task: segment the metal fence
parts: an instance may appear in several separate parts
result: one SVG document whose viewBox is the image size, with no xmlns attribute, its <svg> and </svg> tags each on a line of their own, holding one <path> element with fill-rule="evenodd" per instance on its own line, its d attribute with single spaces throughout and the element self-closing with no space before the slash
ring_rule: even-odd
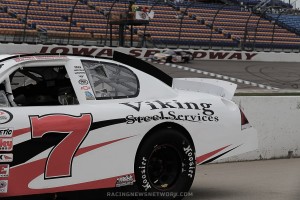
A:
<svg viewBox="0 0 300 200">
<path fill-rule="evenodd" d="M 270 21 L 272 25 L 271 41 L 266 46 L 259 39 L 259 34 L 263 27 L 261 22 L 265 21 L 265 17 L 268 12 L 272 11 L 271 8 L 266 8 L 258 13 L 250 12 L 243 22 L 244 23 L 242 33 L 236 35 L 232 33 L 224 27 L 216 25 L 218 21 L 222 18 L 221 14 L 223 10 L 225 10 L 231 5 L 225 4 L 218 7 L 218 9 L 214 9 L 213 17 L 205 22 L 194 15 L 189 14 L 195 3 L 193 2 L 175 4 L 168 1 L 157 0 L 149 2 L 149 11 L 153 10 L 158 6 L 165 5 L 173 6 L 174 16 L 179 22 L 175 24 L 179 30 L 174 43 L 170 43 L 166 40 L 159 40 L 151 39 L 151 37 L 145 37 L 150 26 L 146 24 L 138 29 L 143 33 L 138 40 L 133 42 L 126 38 L 123 46 L 146 47 L 169 48 L 182 48 L 205 49 L 247 50 L 272 51 L 288 51 L 299 52 L 300 46 L 295 45 L 292 47 L 278 47 L 275 38 L 275 34 L 278 29 L 277 25 L 280 17 L 288 12 L 286 9 L 278 13 L 278 17 Z M 111 38 L 110 29 L 110 14 L 114 11 L 116 3 L 124 3 L 123 13 L 129 12 L 128 11 L 129 0 L 118 0 L 110 1 L 111 5 L 109 9 L 104 11 L 98 11 L 99 15 L 102 15 L 106 20 L 106 30 L 105 35 L 96 39 L 95 38 L 83 39 L 76 39 L 71 35 L 74 24 L 73 15 L 76 11 L 76 8 L 79 3 L 89 5 L 89 0 L 75 0 L 73 6 L 69 8 L 65 14 L 68 19 L 69 24 L 68 29 L 68 35 L 64 37 L 52 37 L 47 34 L 47 31 L 37 31 L 37 35 L 28 34 L 29 30 L 28 25 L 28 16 L 31 6 L 32 0 L 29 0 L 26 7 L 25 16 L 22 20 L 24 27 L 22 31 L 19 31 L 12 34 L 4 34 L 0 35 L 0 41 L 5 42 L 39 44 L 81 45 L 112 46 L 120 46 L 120 39 L 117 35 L 113 38 Z M 183 27 L 192 19 L 196 22 L 206 26 L 210 31 L 210 37 L 202 43 L 196 40 L 187 44 L 185 42 Z M 217 44 L 214 40 L 213 35 L 218 33 L 221 34 L 230 41 L 234 41 L 233 45 L 227 45 Z M 125 30 L 126 31 L 130 32 L 130 28 Z M 178 18 L 178 13 L 182 14 Z M 112 39 L 111 43 L 107 42 Z M 127 33 L 130 34 L 137 34 L 135 33 Z"/>
</svg>

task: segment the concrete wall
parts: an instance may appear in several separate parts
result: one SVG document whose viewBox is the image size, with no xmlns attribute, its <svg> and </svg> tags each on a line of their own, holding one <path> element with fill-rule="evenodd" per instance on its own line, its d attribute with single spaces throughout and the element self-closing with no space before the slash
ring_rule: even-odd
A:
<svg viewBox="0 0 300 200">
<path fill-rule="evenodd" d="M 243 108 L 247 117 L 250 122 L 258 131 L 259 149 L 255 151 L 250 152 L 237 156 L 222 160 L 219 162 L 230 161 L 256 160 L 261 159 L 286 158 L 291 156 L 296 157 L 300 157 L 300 97 L 288 97 L 284 96 L 280 97 L 277 96 L 269 97 L 262 96 L 258 97 L 244 97 L 234 97 L 234 101 Z"/>
<path fill-rule="evenodd" d="M 165 50 L 163 49 L 158 49 L 136 48 L 126 48 L 120 47 L 114 48 L 106 47 L 84 46 L 45 45 L 39 44 L 35 45 L 25 44 L 0 44 L 0 54 L 33 53 L 52 53 L 75 54 L 94 56 L 112 57 L 114 49 L 115 50 L 140 58 L 149 58 L 156 53 Z M 223 51 L 201 50 L 192 50 L 188 50 L 193 53 L 195 60 L 217 60 L 250 61 L 279 62 L 300 62 L 300 53 L 294 53 L 256 52 L 234 51 Z"/>
</svg>

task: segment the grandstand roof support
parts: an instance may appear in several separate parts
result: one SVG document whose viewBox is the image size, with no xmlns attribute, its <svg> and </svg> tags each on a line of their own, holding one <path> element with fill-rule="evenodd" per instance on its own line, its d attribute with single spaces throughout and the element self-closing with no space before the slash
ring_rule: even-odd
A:
<svg viewBox="0 0 300 200">
<path fill-rule="evenodd" d="M 114 7 L 115 3 L 119 1 L 120 0 L 114 0 L 111 6 L 107 15 L 106 14 L 107 20 L 106 32 L 105 37 L 104 46 L 106 46 L 107 40 L 108 36 L 107 38 L 108 34 L 109 22 L 110 15 L 113 7 Z"/>
<path fill-rule="evenodd" d="M 274 46 L 273 45 L 274 41 L 274 37 L 276 24 L 278 24 L 278 21 L 281 15 L 287 11 L 285 10 L 284 10 L 280 12 L 276 19 L 273 23 L 273 27 L 272 36 L 271 44 L 272 50 L 274 50 Z"/>
<path fill-rule="evenodd" d="M 228 6 L 228 4 L 225 4 L 223 5 L 219 8 L 214 16 L 213 20 L 211 24 L 211 30 L 209 44 L 209 49 L 213 48 L 212 47 L 212 43 L 211 45 L 212 41 L 212 35 L 214 28 L 214 23 L 216 18 L 219 13 L 224 7 Z"/>
<path fill-rule="evenodd" d="M 179 48 L 181 38 L 182 26 L 183 21 L 184 17 L 187 13 L 187 11 L 190 7 L 194 5 L 196 1 L 194 1 L 187 6 L 182 14 L 182 17 L 180 19 L 180 28 L 178 37 L 178 41 L 177 48 Z"/>
<path fill-rule="evenodd" d="M 71 11 L 70 20 L 68 34 L 68 39 L 67 44 L 69 44 L 71 30 L 73 18 L 73 13 L 74 15 L 75 8 L 77 5 L 79 1 L 80 0 L 76 0 L 76 1 L 73 6 Z"/>
<path fill-rule="evenodd" d="M 28 12 L 30 5 L 32 1 L 33 0 L 29 0 L 27 6 L 25 13 L 25 19 L 23 33 L 23 44 L 25 41 L 26 31 L 27 25 L 28 19 L 27 21 Z"/>
</svg>

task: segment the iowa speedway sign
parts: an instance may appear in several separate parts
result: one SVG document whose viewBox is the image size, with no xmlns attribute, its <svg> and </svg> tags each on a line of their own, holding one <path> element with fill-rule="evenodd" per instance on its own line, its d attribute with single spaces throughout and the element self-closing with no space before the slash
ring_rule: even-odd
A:
<svg viewBox="0 0 300 200">
<path fill-rule="evenodd" d="M 39 44 L 35 45 L 23 44 L 0 44 L 0 54 L 37 53 L 54 53 L 83 55 L 105 57 L 112 57 L 114 50 L 118 51 L 140 58 L 149 58 L 156 53 L 163 51 L 167 49 L 153 49 L 141 48 L 107 47 L 83 46 L 74 46 L 66 45 L 68 46 L 58 45 L 45 45 Z M 235 51 L 224 51 L 202 50 L 196 50 L 190 49 L 189 51 L 193 53 L 195 60 L 213 60 L 236 61 L 254 61 L 277 62 L 300 62 L 300 58 L 299 54 L 295 53 L 286 53 L 264 52 L 257 52 Z"/>
<path fill-rule="evenodd" d="M 69 54 L 84 55 L 100 57 L 112 57 L 114 50 L 120 51 L 127 54 L 140 58 L 149 58 L 155 54 L 164 51 L 164 49 L 157 49 L 135 48 L 121 48 L 99 47 L 76 47 L 58 46 L 60 47 L 54 46 L 43 46 L 39 53 L 50 53 L 57 54 L 55 53 Z M 211 60 L 250 60 L 257 55 L 257 53 L 247 52 L 241 52 L 227 51 L 229 52 L 221 51 L 210 51 L 188 50 L 193 53 L 193 57 L 196 59 Z"/>
</svg>

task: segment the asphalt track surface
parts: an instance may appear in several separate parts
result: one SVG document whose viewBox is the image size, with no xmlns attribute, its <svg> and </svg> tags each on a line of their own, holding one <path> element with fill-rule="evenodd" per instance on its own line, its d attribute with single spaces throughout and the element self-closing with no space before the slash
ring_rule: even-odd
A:
<svg viewBox="0 0 300 200">
<path fill-rule="evenodd" d="M 174 63 L 174 64 L 204 71 L 205 73 L 200 73 L 192 72 L 184 68 L 180 69 L 176 67 L 172 67 L 172 63 L 169 67 L 163 64 L 154 64 L 154 65 L 173 77 L 180 78 L 188 77 L 209 78 L 215 78 L 224 80 L 228 80 L 228 77 L 232 77 L 234 78 L 265 85 L 281 89 L 296 90 L 300 90 L 300 63 L 268 62 L 258 62 L 236 61 L 196 61 L 194 60 L 189 63 Z M 240 83 L 236 82 L 238 85 L 238 89 L 260 89 L 262 88 L 248 84 Z M 223 75 L 221 78 L 217 78 L 216 74 Z"/>
</svg>

